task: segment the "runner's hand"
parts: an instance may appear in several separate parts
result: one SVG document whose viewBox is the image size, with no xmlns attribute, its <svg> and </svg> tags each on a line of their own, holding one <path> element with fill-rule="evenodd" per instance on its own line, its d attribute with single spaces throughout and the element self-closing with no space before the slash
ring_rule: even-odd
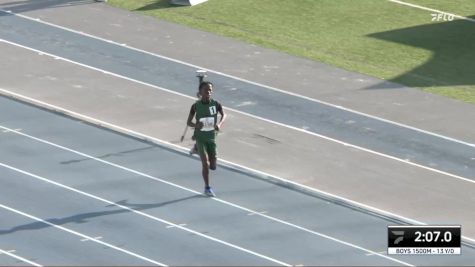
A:
<svg viewBox="0 0 475 267">
<path fill-rule="evenodd" d="M 220 131 L 220 127 L 217 123 L 215 126 L 215 130 L 218 131 Z"/>
<path fill-rule="evenodd" d="M 203 122 L 200 122 L 196 123 L 196 129 L 201 130 L 202 129 L 204 125 L 203 126 Z"/>
</svg>

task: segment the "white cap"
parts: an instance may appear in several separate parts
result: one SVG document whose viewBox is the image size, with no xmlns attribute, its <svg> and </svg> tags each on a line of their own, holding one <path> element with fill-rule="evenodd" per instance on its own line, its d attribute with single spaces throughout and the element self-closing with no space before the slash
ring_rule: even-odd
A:
<svg viewBox="0 0 475 267">
<path fill-rule="evenodd" d="M 202 76 L 202 77 L 206 76 L 207 71 L 205 70 L 198 70 L 196 71 L 197 75 L 198 76 Z"/>
</svg>

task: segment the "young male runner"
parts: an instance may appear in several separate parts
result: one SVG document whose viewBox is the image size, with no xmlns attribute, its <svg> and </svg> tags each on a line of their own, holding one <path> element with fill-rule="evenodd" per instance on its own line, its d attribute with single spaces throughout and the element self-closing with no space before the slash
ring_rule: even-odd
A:
<svg viewBox="0 0 475 267">
<path fill-rule="evenodd" d="M 196 129 L 195 134 L 197 148 L 202 162 L 202 175 L 204 180 L 205 186 L 204 194 L 211 197 L 216 196 L 209 184 L 209 169 L 216 170 L 217 150 L 216 142 L 215 142 L 217 131 L 219 131 L 226 117 L 221 104 L 215 100 L 211 98 L 213 87 L 213 83 L 206 81 L 200 82 L 199 90 L 201 99 L 196 101 L 191 107 L 187 121 L 187 125 Z M 218 113 L 221 115 L 219 122 L 217 121 Z M 195 116 L 195 123 L 191 122 Z"/>
<path fill-rule="evenodd" d="M 198 100 L 202 99 L 201 98 L 200 91 L 199 87 L 203 81 L 205 77 L 207 77 L 206 72 L 207 74 L 206 70 L 198 70 L 196 71 L 197 75 L 196 77 L 199 79 L 199 83 L 198 90 L 196 94 Z M 193 146 L 190 150 L 189 153 L 191 157 L 194 154 L 198 153 L 197 145 L 196 142 L 195 142 Z M 196 141 L 195 137 L 196 128 L 191 138 L 194 141 Z"/>
</svg>

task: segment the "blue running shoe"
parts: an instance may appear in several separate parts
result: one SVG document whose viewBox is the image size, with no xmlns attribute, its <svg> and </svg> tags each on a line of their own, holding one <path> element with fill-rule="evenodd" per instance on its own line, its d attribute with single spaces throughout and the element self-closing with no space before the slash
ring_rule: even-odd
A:
<svg viewBox="0 0 475 267">
<path fill-rule="evenodd" d="M 216 196 L 211 187 L 205 187 L 205 189 L 204 194 L 209 197 L 214 197 Z"/>
</svg>

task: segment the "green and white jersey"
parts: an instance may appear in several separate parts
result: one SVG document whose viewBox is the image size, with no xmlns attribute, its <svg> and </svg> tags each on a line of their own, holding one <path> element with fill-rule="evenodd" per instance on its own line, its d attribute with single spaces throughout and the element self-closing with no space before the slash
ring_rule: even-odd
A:
<svg viewBox="0 0 475 267">
<path fill-rule="evenodd" d="M 196 101 L 194 105 L 195 114 L 196 122 L 203 122 L 203 128 L 195 131 L 195 136 L 197 140 L 204 140 L 215 139 L 216 134 L 215 130 L 215 126 L 217 123 L 217 117 L 218 111 L 222 109 L 221 105 L 215 99 L 210 99 L 209 103 L 205 103 L 200 100 Z"/>
</svg>

